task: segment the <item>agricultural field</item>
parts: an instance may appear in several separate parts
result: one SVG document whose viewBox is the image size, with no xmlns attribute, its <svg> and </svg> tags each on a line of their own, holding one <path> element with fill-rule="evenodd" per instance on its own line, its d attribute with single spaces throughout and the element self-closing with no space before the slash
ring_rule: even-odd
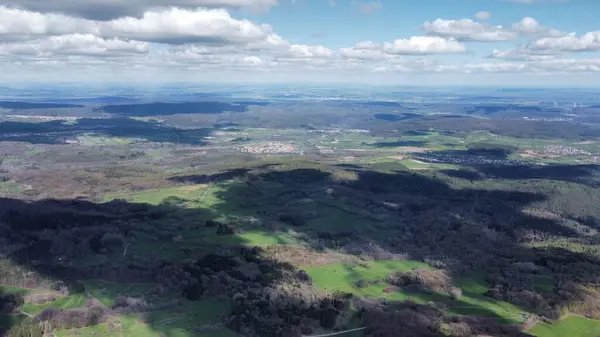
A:
<svg viewBox="0 0 600 337">
<path fill-rule="evenodd" d="M 81 144 L 85 146 L 91 146 L 89 147 L 98 146 L 118 146 L 131 144 L 139 140 L 131 138 L 111 137 L 107 137 L 100 135 L 89 134 L 91 135 L 86 135 L 78 136 L 76 140 Z"/>
<path fill-rule="evenodd" d="M 86 280 L 82 282 L 85 288 L 87 295 L 96 299 L 107 307 L 114 307 L 116 298 L 120 296 L 141 296 L 148 292 L 153 286 L 152 284 L 121 284 L 112 282 L 108 282 L 100 280 Z"/>
<path fill-rule="evenodd" d="M 328 335 L 358 337 L 407 335 L 420 337 L 467 336 L 598 336 L 600 293 L 596 287 L 600 268 L 600 168 L 594 164 L 600 152 L 600 129 L 592 122 L 552 124 L 551 120 L 523 120 L 513 105 L 502 116 L 494 105 L 431 103 L 410 96 L 405 103 L 358 101 L 305 102 L 285 99 L 251 104 L 224 102 L 176 103 L 177 92 L 168 102 L 107 105 L 79 112 L 73 123 L 16 121 L 0 123 L 0 308 L 0 326 L 4 329 L 48 329 L 57 337 L 139 336 L 162 337 L 244 336 L 287 337 Z M 539 114 L 559 114 L 540 107 Z M 587 113 L 581 118 L 594 121 L 594 114 Z"/>
<path fill-rule="evenodd" d="M 69 296 L 63 297 L 59 297 L 52 300 L 43 304 L 25 303 L 21 308 L 22 312 L 30 315 L 34 315 L 38 314 L 44 310 L 49 308 L 58 309 L 69 309 L 80 308 L 85 306 L 85 296 L 81 294 L 76 294 Z"/>
<path fill-rule="evenodd" d="M 176 312 L 170 311 L 158 311 L 142 314 L 116 315 L 110 316 L 106 322 L 92 327 L 59 331 L 55 332 L 58 337 L 85 336 L 112 336 L 119 335 L 137 337 L 147 336 L 152 337 L 166 336 L 171 337 L 186 337 L 190 336 L 213 337 L 234 337 L 238 335 L 220 325 L 219 319 L 226 311 L 227 303 L 219 300 L 207 300 L 199 302 L 183 304 Z"/>
<path fill-rule="evenodd" d="M 576 336 L 585 337 L 589 337 L 598 336 L 600 333 L 600 322 L 596 320 L 592 320 L 581 316 L 568 316 L 552 324 L 543 323 L 539 323 L 533 328 L 527 332 L 533 336 L 542 337 Z"/>
</svg>

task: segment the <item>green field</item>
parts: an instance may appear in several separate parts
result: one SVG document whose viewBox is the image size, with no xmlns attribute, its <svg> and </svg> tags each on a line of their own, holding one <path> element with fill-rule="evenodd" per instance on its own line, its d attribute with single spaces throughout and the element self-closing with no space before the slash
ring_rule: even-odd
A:
<svg viewBox="0 0 600 337">
<path fill-rule="evenodd" d="M 12 294 L 25 295 L 36 291 L 37 290 L 9 286 L 5 285 L 0 285 L 0 293 L 3 294 Z"/>
<path fill-rule="evenodd" d="M 229 301 L 213 300 L 205 300 L 197 302 L 186 302 L 183 306 L 168 310 L 160 310 L 147 313 L 144 320 L 141 314 L 122 315 L 109 318 L 108 322 L 95 326 L 78 329 L 60 331 L 56 332 L 57 337 L 83 336 L 121 336 L 134 337 L 157 337 L 161 336 L 174 337 L 190 337 L 194 336 L 211 337 L 233 337 L 238 335 L 231 331 L 218 325 L 221 315 L 225 314 L 229 306 Z M 213 325 L 215 329 L 204 329 L 208 332 L 194 332 L 195 328 L 202 327 L 206 328 Z"/>
<path fill-rule="evenodd" d="M 150 290 L 153 286 L 152 284 L 140 283 L 132 284 L 116 283 L 98 280 L 87 280 L 83 282 L 87 293 L 97 299 L 103 304 L 109 308 L 113 306 L 117 297 L 122 296 L 141 296 Z"/>
<path fill-rule="evenodd" d="M 540 337 L 596 337 L 600 336 L 600 321 L 590 319 L 580 316 L 576 316 L 572 315 L 558 321 L 553 324 L 549 324 L 541 322 L 537 323 L 531 330 L 527 331 L 529 334 Z"/>
<path fill-rule="evenodd" d="M 0 197 L 6 196 L 10 196 L 10 195 L 19 193 L 21 190 L 21 185 L 11 180 L 7 180 L 9 181 L 0 182 Z"/>
<path fill-rule="evenodd" d="M 86 146 L 110 146 L 127 145 L 132 143 L 136 140 L 131 138 L 111 137 L 104 136 L 100 135 L 90 134 L 88 135 L 78 136 L 77 139 L 80 143 Z"/>
<path fill-rule="evenodd" d="M 26 303 L 21 306 L 21 310 L 26 313 L 33 315 L 35 315 L 48 308 L 61 309 L 70 309 L 83 307 L 85 305 L 86 299 L 83 294 L 75 294 L 46 303 L 37 305 L 37 304 Z"/>
<path fill-rule="evenodd" d="M 523 321 L 528 313 L 519 307 L 509 303 L 493 299 L 484 295 L 490 286 L 484 281 L 482 277 L 476 276 L 466 279 L 460 279 L 455 281 L 455 285 L 461 288 L 462 292 L 462 296 L 457 303 L 451 303 L 448 307 L 448 313 L 459 315 L 477 315 L 497 318 L 508 323 L 513 323 L 517 324 Z"/>
<path fill-rule="evenodd" d="M 388 294 L 383 291 L 390 286 L 383 282 L 362 288 L 356 287 L 356 282 L 360 280 L 377 280 L 385 278 L 390 273 L 396 271 L 408 271 L 418 268 L 423 268 L 432 269 L 428 265 L 417 261 L 372 261 L 359 264 L 332 264 L 320 267 L 310 267 L 305 269 L 312 278 L 316 287 L 331 293 L 335 291 L 341 291 L 363 296 L 368 297 L 384 297 L 399 300 L 405 300 L 413 296 L 417 302 L 420 298 L 426 301 L 425 294 L 412 293 L 400 291 Z"/>
<path fill-rule="evenodd" d="M 206 190 L 210 186 L 203 184 L 187 186 L 180 186 L 161 189 L 141 191 L 136 193 L 123 195 L 121 194 L 108 194 L 104 196 L 104 200 L 108 201 L 119 198 L 120 199 L 124 199 L 131 202 L 142 203 L 147 203 L 153 205 L 158 205 L 175 197 L 188 202 L 196 202 L 205 194 Z M 201 201 L 210 202 L 213 197 L 211 193 L 213 188 Z M 217 191 L 219 187 L 212 187 Z"/>
<path fill-rule="evenodd" d="M 464 292 L 460 299 L 452 300 L 446 293 L 408 291 L 401 289 L 391 292 L 384 292 L 391 286 L 383 281 L 361 288 L 355 285 L 358 280 L 381 280 L 394 271 L 408 271 L 418 268 L 433 269 L 424 263 L 416 261 L 374 261 L 357 264 L 332 264 L 320 267 L 312 267 L 305 269 L 311 276 L 316 287 L 331 293 L 335 291 L 341 291 L 367 297 L 381 297 L 393 300 L 404 301 L 410 299 L 418 303 L 437 302 L 444 302 L 447 308 L 447 312 L 452 315 L 476 315 L 492 317 L 511 323 L 518 323 L 522 322 L 527 312 L 509 303 L 495 300 L 485 296 L 484 293 L 488 290 L 488 286 L 482 279 L 476 278 L 465 280 L 456 280 L 456 284 Z"/>
</svg>

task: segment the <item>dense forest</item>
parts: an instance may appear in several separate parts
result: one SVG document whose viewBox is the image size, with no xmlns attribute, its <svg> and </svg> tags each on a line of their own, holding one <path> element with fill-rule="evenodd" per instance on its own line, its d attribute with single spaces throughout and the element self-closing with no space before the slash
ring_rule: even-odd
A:
<svg viewBox="0 0 600 337">
<path fill-rule="evenodd" d="M 555 320 L 570 312 L 600 319 L 598 291 L 600 258 L 596 249 L 600 192 L 596 189 L 598 168 L 589 166 L 588 171 L 549 168 L 544 179 L 522 179 L 513 173 L 504 174 L 491 167 L 478 167 L 479 181 L 436 172 L 384 171 L 358 167 L 327 167 L 311 164 L 286 164 L 220 173 L 214 176 L 176 176 L 171 179 L 183 184 L 216 179 L 234 179 L 237 183 L 217 193 L 222 200 L 229 200 L 264 222 L 275 218 L 281 232 L 286 227 L 304 234 L 303 254 L 320 254 L 333 251 L 356 256 L 365 261 L 413 259 L 423 261 L 435 269 L 392 273 L 380 280 L 362 280 L 356 285 L 365 286 L 374 282 L 382 282 L 437 300 L 436 304 L 369 300 L 343 291 L 325 295 L 314 289 L 310 274 L 286 260 L 293 248 L 248 246 L 238 235 L 249 229 L 243 224 L 214 219 L 210 215 L 215 209 L 192 210 L 180 207 L 185 200 L 171 198 L 156 206 L 118 200 L 101 204 L 80 200 L 53 200 L 27 201 L 4 199 L 0 202 L 0 229 L 4 257 L 0 283 L 20 287 L 40 287 L 74 293 L 83 289 L 77 280 L 100 278 L 120 282 L 149 282 L 156 286 L 142 298 L 122 298 L 111 310 L 143 311 L 176 305 L 183 299 L 195 301 L 216 296 L 228 296 L 232 302 L 228 315 L 224 318 L 226 326 L 247 336 L 298 336 L 311 333 L 314 324 L 330 330 L 342 325 L 349 315 L 361 320 L 367 336 L 398 336 L 398 330 L 414 336 L 491 334 L 495 336 L 518 336 L 527 327 L 501 324 L 488 316 L 449 316 L 441 306 L 461 300 L 462 292 L 455 280 L 482 276 L 489 287 L 484 295 L 538 313 L 522 323 L 530 326 L 538 320 Z M 226 245 L 211 245 L 181 248 L 182 259 L 173 260 L 131 253 L 125 256 L 128 243 L 143 240 L 173 242 L 183 233 L 196 228 L 233 239 Z M 60 329 L 93 325 L 105 319 L 107 309 L 90 303 L 85 310 L 48 310 L 13 329 L 7 336 L 30 336 L 20 329 Z M 320 211 L 293 201 L 306 198 L 340 209 L 366 222 L 322 229 L 309 225 Z M 17 295 L 3 295 L 3 313 L 19 306 Z M 286 187 L 276 193 L 265 192 L 264 185 L 273 183 Z M 101 264 L 85 265 L 73 262 L 92 257 Z M 448 293 L 451 298 L 435 298 L 440 293 Z M 337 178 L 349 174 L 355 175 L 353 179 Z"/>
</svg>

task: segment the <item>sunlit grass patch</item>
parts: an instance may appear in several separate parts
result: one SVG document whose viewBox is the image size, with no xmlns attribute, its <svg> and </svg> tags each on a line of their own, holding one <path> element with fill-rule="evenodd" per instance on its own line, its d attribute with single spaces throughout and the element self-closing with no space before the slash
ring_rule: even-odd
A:
<svg viewBox="0 0 600 337">
<path fill-rule="evenodd" d="M 84 306 L 86 301 L 85 295 L 81 294 L 75 294 L 61 298 L 42 304 L 37 304 L 27 303 L 21 306 L 21 310 L 26 313 L 30 314 L 35 315 L 48 308 L 61 309 L 66 309 L 79 308 Z"/>
<path fill-rule="evenodd" d="M 549 324 L 541 322 L 537 323 L 533 328 L 527 331 L 528 334 L 540 337 L 595 337 L 600 336 L 600 320 L 593 320 L 585 317 L 572 315 L 574 316 L 569 316 L 558 321 L 553 324 Z"/>
<path fill-rule="evenodd" d="M 409 271 L 418 268 L 432 269 L 428 265 L 422 262 L 409 260 L 407 261 L 377 261 L 365 262 L 360 264 L 333 264 L 317 267 L 309 267 L 306 270 L 312 278 L 316 287 L 329 292 L 340 291 L 352 293 L 363 296 L 373 296 L 377 297 L 386 295 L 383 291 L 387 286 L 383 284 L 379 285 L 373 285 L 364 288 L 360 288 L 355 284 L 360 280 L 376 280 L 384 278 L 389 274 L 395 271 Z"/>
<path fill-rule="evenodd" d="M 103 304 L 109 308 L 113 306 L 117 297 L 120 296 L 141 296 L 150 290 L 153 286 L 152 284 L 144 283 L 133 283 L 129 284 L 108 282 L 99 280 L 87 280 L 83 282 L 87 293 L 88 293 L 97 299 Z"/>
<path fill-rule="evenodd" d="M 24 295 L 36 292 L 36 290 L 32 289 L 22 288 L 4 285 L 0 285 L 0 293 L 3 294 L 11 294 Z"/>
<path fill-rule="evenodd" d="M 154 311 L 142 314 L 119 315 L 110 317 L 106 323 L 84 328 L 56 331 L 56 337 L 85 336 L 105 337 L 114 336 L 141 337 L 157 337 L 161 336 L 174 337 L 233 337 L 238 335 L 220 325 L 220 319 L 229 307 L 229 302 L 225 300 L 205 300 L 196 302 L 185 302 L 182 306 L 163 310 Z"/>
</svg>

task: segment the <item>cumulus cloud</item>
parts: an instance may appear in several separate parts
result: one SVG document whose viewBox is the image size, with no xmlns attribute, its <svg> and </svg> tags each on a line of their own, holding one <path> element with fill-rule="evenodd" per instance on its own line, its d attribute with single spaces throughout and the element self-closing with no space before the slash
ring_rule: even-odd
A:
<svg viewBox="0 0 600 337">
<path fill-rule="evenodd" d="M 239 8 L 252 4 L 267 7 L 276 5 L 276 0 L 172 0 L 166 8 L 164 0 L 132 0 L 126 3 L 121 0 L 90 0 L 86 4 L 104 6 L 110 13 L 83 14 L 77 9 L 81 2 L 70 7 L 60 7 L 72 0 L 10 0 L 10 6 L 0 6 L 0 64 L 4 72 L 32 69 L 35 73 L 55 70 L 62 74 L 68 71 L 94 72 L 100 76 L 104 74 L 128 74 L 136 78 L 135 74 L 192 74 L 196 71 L 227 72 L 261 71 L 274 73 L 321 74 L 332 72 L 361 75 L 378 72 L 431 73 L 454 72 L 458 73 L 591 72 L 600 71 L 600 61 L 596 59 L 572 59 L 558 58 L 561 53 L 600 50 L 600 32 L 591 32 L 580 36 L 563 33 L 543 25 L 534 19 L 527 17 L 508 28 L 493 26 L 468 19 L 454 20 L 439 19 L 423 24 L 425 36 L 414 36 L 385 42 L 361 41 L 350 47 L 333 50 L 325 46 L 294 43 L 277 34 L 271 26 L 235 17 L 225 8 L 195 7 L 201 5 Z M 484 61 L 459 64 L 444 64 L 444 54 L 466 54 L 465 41 L 495 42 L 513 40 L 520 36 L 526 36 L 535 39 L 524 46 L 506 50 L 494 49 Z M 374 10 L 382 8 L 379 1 L 358 1 L 354 4 L 373 5 Z M 489 20 L 490 13 L 478 12 L 475 17 L 481 21 Z M 127 10 L 133 4 L 144 4 L 134 11 Z"/>
<path fill-rule="evenodd" d="M 162 54 L 160 59 L 163 64 L 174 66 L 178 66 L 213 67 L 225 67 L 229 68 L 246 67 L 261 67 L 268 66 L 269 62 L 256 55 L 226 54 L 219 54 L 196 48 L 186 48 L 188 49 L 172 50 L 166 53 Z"/>
<path fill-rule="evenodd" d="M 149 52 L 149 48 L 148 43 L 136 41 L 127 41 L 120 39 L 103 39 L 93 35 L 73 34 L 71 35 L 55 36 L 38 40 L 23 42 L 4 44 L 0 44 L 0 54 L 23 55 L 40 56 L 51 57 L 57 55 L 105 56 L 121 56 L 135 54 L 145 54 Z"/>
<path fill-rule="evenodd" d="M 439 37 L 421 36 L 414 36 L 409 39 L 398 39 L 392 42 L 385 42 L 383 48 L 386 53 L 393 54 L 416 55 L 447 54 L 462 53 L 466 53 L 466 47 L 458 41 L 451 39 L 447 39 Z"/>
<path fill-rule="evenodd" d="M 449 20 L 441 19 L 437 19 L 432 22 L 428 21 L 424 23 L 423 28 L 425 32 L 429 35 L 456 39 L 462 41 L 469 41 L 492 42 L 512 40 L 516 38 L 516 34 L 500 26 L 490 26 L 469 19 Z"/>
<path fill-rule="evenodd" d="M 215 44 L 238 43 L 246 43 L 265 39 L 271 31 L 271 27 L 267 25 L 257 25 L 247 20 L 239 20 L 232 18 L 226 10 L 219 9 L 211 10 L 204 9 L 190 10 L 173 8 L 163 11 L 148 11 L 140 18 L 126 17 L 98 24 L 102 36 L 119 36 L 144 41 L 174 44 L 194 43 Z"/>
<path fill-rule="evenodd" d="M 491 15 L 491 13 L 486 11 L 481 11 L 475 14 L 475 18 L 481 21 L 486 21 L 490 19 Z"/>
<path fill-rule="evenodd" d="M 466 64 L 462 65 L 459 69 L 465 73 L 482 72 L 487 73 L 491 72 L 495 73 L 504 72 L 522 72 L 528 69 L 529 65 L 521 63 L 504 62 L 502 63 L 488 63 Z"/>
<path fill-rule="evenodd" d="M 383 50 L 363 49 L 351 47 L 352 48 L 341 48 L 337 51 L 341 58 L 347 59 L 366 60 L 370 60 L 385 59 L 390 57 L 390 55 L 383 52 Z"/>
<path fill-rule="evenodd" d="M 0 6 L 0 41 L 13 40 L 21 40 L 29 38 L 36 38 L 44 36 L 51 36 L 80 33 L 85 34 L 99 34 L 99 28 L 97 24 L 92 21 L 74 18 L 68 16 L 57 14 L 46 14 L 9 8 L 4 6 Z"/>
<path fill-rule="evenodd" d="M 376 50 L 381 49 L 381 45 L 379 43 L 372 41 L 360 41 L 355 44 L 354 48 L 364 50 Z"/>
<path fill-rule="evenodd" d="M 255 10 L 266 10 L 277 5 L 277 0 L 3 0 L 3 4 L 11 7 L 44 13 L 60 13 L 72 16 L 85 18 L 93 20 L 109 20 L 127 16 L 140 17 L 148 10 L 155 10 L 159 8 L 166 8 L 175 7 L 187 9 L 194 9 L 199 7 L 220 8 L 247 8 Z"/>
<path fill-rule="evenodd" d="M 176 65 L 183 65 L 197 67 L 205 67 L 218 66 L 224 68 L 254 67 L 263 70 L 281 70 L 287 65 L 303 65 L 307 66 L 312 65 L 323 65 L 329 62 L 333 62 L 335 58 L 335 53 L 331 50 L 322 46 L 301 45 L 297 44 L 289 44 L 286 40 L 287 45 L 281 45 L 268 49 L 258 49 L 246 48 L 242 50 L 231 46 L 211 46 L 191 45 L 174 47 L 165 52 L 161 53 L 161 60 L 167 64 Z"/>
<path fill-rule="evenodd" d="M 414 36 L 408 39 L 399 39 L 381 44 L 371 41 L 360 41 L 353 46 L 348 48 L 341 48 L 337 51 L 339 56 L 345 59 L 366 60 L 381 60 L 386 59 L 391 60 L 401 55 L 426 55 L 466 53 L 466 47 L 457 41 L 438 37 L 420 36 Z"/>
<path fill-rule="evenodd" d="M 538 21 L 533 18 L 529 17 L 524 17 L 520 22 L 513 24 L 513 30 L 521 34 L 527 35 L 540 36 L 558 37 L 567 35 L 565 33 L 560 31 L 540 24 Z"/>
<path fill-rule="evenodd" d="M 0 40 L 11 40 L 43 36 L 53 36 L 69 34 L 91 34 L 106 38 L 113 38 L 118 37 L 150 42 L 154 42 L 174 44 L 193 43 L 218 44 L 239 43 L 248 43 L 268 39 L 272 29 L 269 25 L 258 25 L 250 21 L 234 19 L 225 9 L 202 9 L 190 10 L 174 8 L 157 11 L 148 11 L 140 18 L 128 17 L 107 21 L 94 21 L 70 17 L 59 14 L 44 14 L 4 7 L 0 7 Z"/>
<path fill-rule="evenodd" d="M 526 48 L 537 51 L 543 51 L 559 53 L 560 52 L 585 52 L 600 51 L 600 31 L 596 31 L 592 32 L 589 32 L 578 38 L 575 33 L 571 33 L 565 36 L 559 37 L 549 37 L 536 40 L 528 44 Z"/>
<path fill-rule="evenodd" d="M 383 45 L 373 41 L 358 41 L 354 46 L 347 48 L 340 48 L 338 51 L 339 56 L 345 59 L 364 60 L 370 60 L 387 59 L 393 57 L 393 56 L 384 52 Z"/>
<path fill-rule="evenodd" d="M 518 61 L 534 61 L 551 60 L 556 58 L 553 52 L 534 51 L 524 48 L 516 48 L 512 49 L 504 50 L 494 49 L 488 57 L 491 58 Z"/>
</svg>

